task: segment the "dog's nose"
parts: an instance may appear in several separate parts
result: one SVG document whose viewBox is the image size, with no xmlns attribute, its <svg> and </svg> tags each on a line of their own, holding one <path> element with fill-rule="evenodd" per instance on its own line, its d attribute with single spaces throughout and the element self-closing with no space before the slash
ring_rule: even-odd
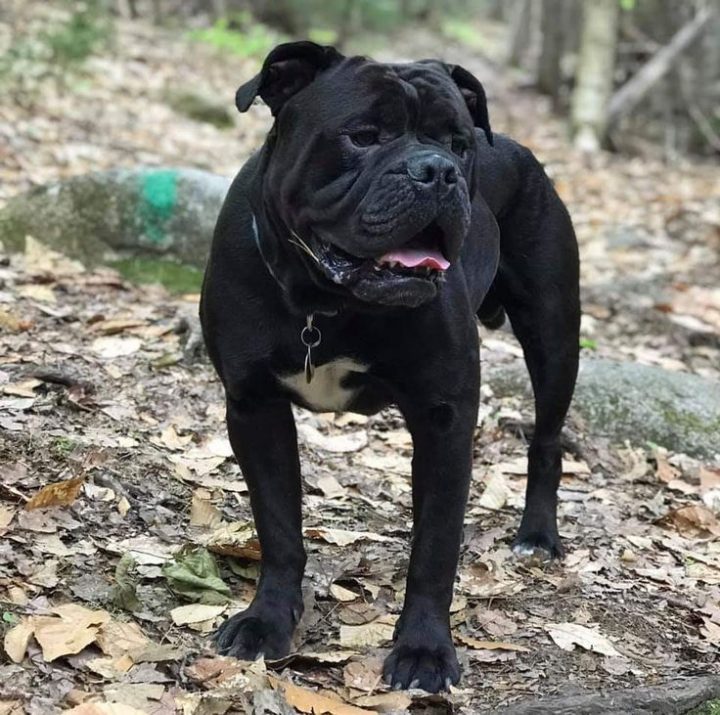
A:
<svg viewBox="0 0 720 715">
<path fill-rule="evenodd" d="M 458 179 L 456 168 L 451 160 L 436 153 L 423 153 L 409 159 L 407 163 L 407 173 L 413 181 L 426 185 L 437 184 L 448 187 L 457 183 Z"/>
</svg>

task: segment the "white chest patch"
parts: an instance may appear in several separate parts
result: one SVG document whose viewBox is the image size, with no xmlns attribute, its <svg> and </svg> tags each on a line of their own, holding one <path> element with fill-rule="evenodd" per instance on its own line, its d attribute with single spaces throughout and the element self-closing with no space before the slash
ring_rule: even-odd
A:
<svg viewBox="0 0 720 715">
<path fill-rule="evenodd" d="M 280 382 L 299 396 L 314 409 L 320 411 L 343 411 L 353 399 L 357 391 L 342 386 L 342 382 L 349 373 L 356 372 L 367 372 L 368 366 L 349 358 L 342 357 L 335 360 L 316 367 L 312 381 L 308 384 L 306 380 L 304 370 L 294 374 L 279 376 Z"/>
</svg>

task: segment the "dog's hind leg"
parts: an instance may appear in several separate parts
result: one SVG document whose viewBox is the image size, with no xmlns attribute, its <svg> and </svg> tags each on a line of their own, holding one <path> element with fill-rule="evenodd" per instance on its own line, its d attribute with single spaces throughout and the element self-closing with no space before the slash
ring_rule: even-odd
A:
<svg viewBox="0 0 720 715">
<path fill-rule="evenodd" d="M 579 267 L 576 238 L 567 211 L 547 178 L 534 170 L 531 177 L 520 192 L 525 194 L 499 223 L 501 232 L 501 260 L 493 291 L 509 317 L 514 332 L 521 344 L 534 391 L 536 423 L 528 455 L 528 478 L 525 507 L 520 528 L 513 544 L 514 551 L 520 555 L 536 554 L 546 557 L 561 557 L 563 552 L 557 528 L 557 492 L 561 477 L 560 433 L 572 398 L 578 369 L 580 308 L 579 297 Z"/>
</svg>

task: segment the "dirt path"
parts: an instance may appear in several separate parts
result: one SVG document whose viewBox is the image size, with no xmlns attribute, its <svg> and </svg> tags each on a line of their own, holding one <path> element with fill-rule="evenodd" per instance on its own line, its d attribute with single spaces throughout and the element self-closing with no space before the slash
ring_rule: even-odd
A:
<svg viewBox="0 0 720 715">
<path fill-rule="evenodd" d="M 248 499 L 225 439 L 221 390 L 207 364 L 183 365 L 177 318 L 195 309 L 194 299 L 173 299 L 160 288 L 128 286 L 110 271 L 87 272 L 38 247 L 0 267 L 0 319 L 3 325 L 0 377 L 0 598 L 14 662 L 0 664 L 0 701 L 23 701 L 26 713 L 53 713 L 94 693 L 150 713 L 246 712 L 251 701 L 271 703 L 265 712 L 284 712 L 273 694 L 287 681 L 372 709 L 407 707 L 406 695 L 385 693 L 377 671 L 401 603 L 410 527 L 409 439 L 395 410 L 370 418 L 297 412 L 304 469 L 308 564 L 306 612 L 298 639 L 299 657 L 270 667 L 239 665 L 213 658 L 204 638 L 219 616 L 216 611 L 169 612 L 183 603 L 162 569 L 182 546 L 209 543 L 215 552 L 253 556 Z M 439 712 L 491 712 L 529 698 L 656 684 L 675 677 L 720 673 L 717 658 L 720 635 L 720 526 L 701 504 L 720 488 L 719 466 L 645 448 L 615 448 L 587 435 L 577 419 L 570 422 L 559 524 L 569 555 L 562 567 L 522 564 L 511 558 L 508 546 L 519 520 L 524 482 L 525 426 L 533 413 L 519 398 L 497 399 L 485 387 L 475 445 L 475 482 L 469 506 L 452 624 L 466 675 L 449 698 L 415 698 L 414 709 Z M 490 80 L 493 124 L 531 146 L 545 161 L 574 217 L 584 256 L 585 337 L 600 355 L 717 376 L 720 351 L 706 333 L 718 324 L 718 214 L 709 167 L 603 156 L 588 162 L 573 153 L 539 97 L 511 88 L 499 73 Z M 1 103 L 4 195 L 79 170 L 141 163 L 188 163 L 230 174 L 267 125 L 262 107 L 226 132 L 178 118 L 157 99 L 160 83 L 203 82 L 228 96 L 252 66 L 218 59 L 150 29 L 125 27 L 115 55 L 92 60 L 84 83 L 35 103 L 31 108 Z M 228 613 L 249 602 L 257 569 L 253 559 L 219 557 L 220 577 L 233 588 Z M 48 483 L 80 477 L 84 484 L 69 506 L 27 511 L 25 501 Z M 505 333 L 483 333 L 485 363 L 520 361 L 515 339 Z M 117 564 L 129 552 L 138 601 L 129 612 Z M 64 637 L 88 639 L 75 655 L 47 635 L 48 617 Z M 108 611 L 111 616 L 52 612 L 64 602 Z M 288 700 L 319 705 L 316 695 L 288 691 Z M 464 64 L 481 74 L 489 65 L 467 57 Z"/>
</svg>

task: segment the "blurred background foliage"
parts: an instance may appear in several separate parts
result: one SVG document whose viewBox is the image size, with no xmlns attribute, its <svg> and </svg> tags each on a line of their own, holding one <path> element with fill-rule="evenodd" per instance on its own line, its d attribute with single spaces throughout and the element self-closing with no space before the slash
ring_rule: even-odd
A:
<svg viewBox="0 0 720 715">
<path fill-rule="evenodd" d="M 58 10 L 54 27 L 11 37 L 0 36 L 0 88 L 21 96 L 37 73 L 56 73 L 61 82 L 89 55 L 112 44 L 114 23 L 142 20 L 176 30 L 223 53 L 260 59 L 278 42 L 307 37 L 318 42 L 337 45 L 345 51 L 372 55 L 378 48 L 392 46 L 392 36 L 416 28 L 442 36 L 446 41 L 482 55 L 514 76 L 517 81 L 550 96 L 555 112 L 568 117 L 568 128 L 579 146 L 592 152 L 602 147 L 624 151 L 641 151 L 643 142 L 666 147 L 668 155 L 683 153 L 717 155 L 720 151 L 720 0 L 333 0 L 56 0 L 47 4 Z"/>
</svg>

